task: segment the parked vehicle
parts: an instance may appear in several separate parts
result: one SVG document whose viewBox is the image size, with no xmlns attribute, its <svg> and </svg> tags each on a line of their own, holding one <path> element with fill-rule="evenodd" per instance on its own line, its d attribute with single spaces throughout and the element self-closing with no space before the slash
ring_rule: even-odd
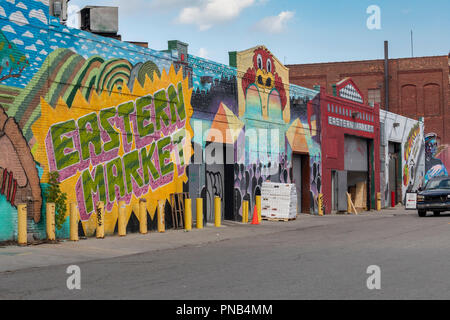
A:
<svg viewBox="0 0 450 320">
<path fill-rule="evenodd" d="M 421 217 L 425 217 L 428 211 L 432 211 L 435 216 L 439 216 L 441 212 L 450 211 L 450 177 L 437 177 L 428 181 L 424 188 L 420 190 L 417 196 L 417 203 L 418 215 Z"/>
</svg>

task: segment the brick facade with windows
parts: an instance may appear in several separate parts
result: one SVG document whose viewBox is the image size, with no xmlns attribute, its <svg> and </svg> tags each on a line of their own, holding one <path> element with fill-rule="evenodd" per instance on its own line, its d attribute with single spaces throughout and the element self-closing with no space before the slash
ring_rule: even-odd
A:
<svg viewBox="0 0 450 320">
<path fill-rule="evenodd" d="M 449 75 L 450 64 L 449 56 L 406 58 L 389 60 L 389 111 L 403 115 L 410 118 L 417 119 L 421 117 L 425 117 L 425 132 L 435 132 L 442 143 L 450 145 L 450 127 L 444 125 L 450 122 L 450 98 Z M 370 60 L 366 61 L 337 62 L 327 63 L 288 65 L 290 72 L 290 83 L 310 88 L 319 85 L 325 88 L 329 94 L 333 93 L 333 84 L 346 77 L 351 77 L 366 98 L 365 105 L 380 100 L 381 109 L 385 109 L 384 60 Z"/>
</svg>

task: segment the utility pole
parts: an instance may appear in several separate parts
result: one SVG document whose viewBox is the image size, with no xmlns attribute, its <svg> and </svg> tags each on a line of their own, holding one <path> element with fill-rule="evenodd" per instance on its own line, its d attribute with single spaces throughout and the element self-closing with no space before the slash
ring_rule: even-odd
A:
<svg viewBox="0 0 450 320">
<path fill-rule="evenodd" d="M 413 30 L 411 30 L 411 57 L 414 57 L 414 51 L 413 36 Z"/>
</svg>

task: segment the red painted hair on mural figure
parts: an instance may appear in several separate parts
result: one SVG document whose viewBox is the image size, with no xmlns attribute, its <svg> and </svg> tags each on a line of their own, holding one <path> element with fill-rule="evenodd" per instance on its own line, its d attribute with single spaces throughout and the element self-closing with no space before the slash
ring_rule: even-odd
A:
<svg viewBox="0 0 450 320">
<path fill-rule="evenodd" d="M 279 92 L 281 101 L 282 110 L 286 108 L 287 100 L 286 91 L 281 77 L 277 74 L 273 56 L 267 49 L 260 47 L 254 51 L 253 62 L 253 67 L 248 69 L 242 80 L 242 87 L 245 95 L 248 88 L 251 84 L 256 84 L 259 88 L 268 90 L 269 91 L 275 88 Z"/>
</svg>

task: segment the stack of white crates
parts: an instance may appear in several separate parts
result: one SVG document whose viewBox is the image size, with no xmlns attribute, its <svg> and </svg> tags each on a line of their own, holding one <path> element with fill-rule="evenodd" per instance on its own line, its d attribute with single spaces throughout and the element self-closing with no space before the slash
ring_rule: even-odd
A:
<svg viewBox="0 0 450 320">
<path fill-rule="evenodd" d="M 261 205 L 261 215 L 263 218 L 274 219 L 295 219 L 297 215 L 297 194 L 295 184 L 285 184 L 268 182 L 264 182 L 262 186 L 261 195 L 262 200 Z"/>
</svg>

